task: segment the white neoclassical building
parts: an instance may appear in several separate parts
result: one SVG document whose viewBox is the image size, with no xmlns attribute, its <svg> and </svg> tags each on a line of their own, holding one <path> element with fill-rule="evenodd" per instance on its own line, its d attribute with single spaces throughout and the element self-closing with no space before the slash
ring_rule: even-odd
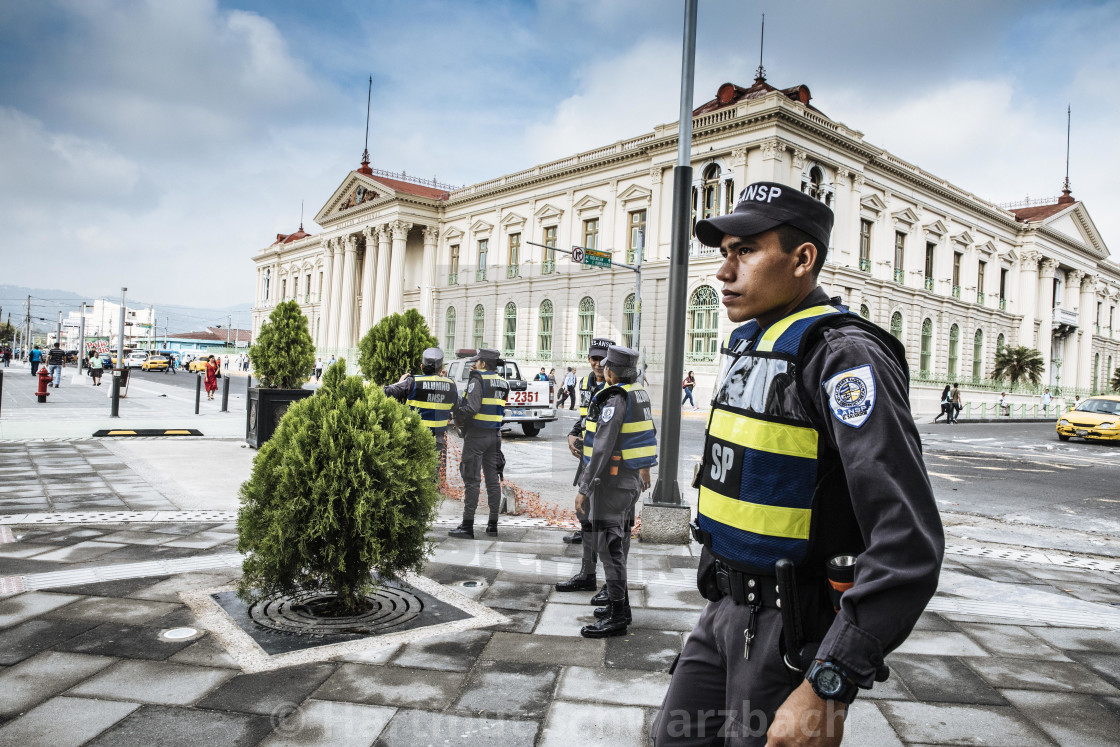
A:
<svg viewBox="0 0 1120 747">
<path fill-rule="evenodd" d="M 644 240 L 639 344 L 656 379 L 665 345 L 673 169 L 677 148 L 676 122 L 635 137 L 460 189 L 363 167 L 349 174 L 315 217 L 323 232 L 278 235 L 275 243 L 256 251 L 255 335 L 277 301 L 298 299 L 322 355 L 345 354 L 385 314 L 415 306 L 447 350 L 488 346 L 547 367 L 583 362 L 592 336 L 608 336 L 632 345 L 637 313 L 634 272 L 574 265 L 568 256 L 533 245 L 581 246 L 612 251 L 614 261 L 632 263 Z M 989 202 L 867 142 L 861 133 L 813 108 L 806 85 L 778 90 L 759 77 L 748 89 L 728 83 L 693 113 L 693 218 L 729 212 L 741 187 L 759 179 L 785 183 L 825 201 L 837 215 L 822 285 L 905 342 L 915 383 L 985 383 L 1001 346 L 1026 345 L 1044 353 L 1045 381 L 1070 391 L 1100 390 L 1120 361 L 1120 271 L 1084 206 L 1065 188 L 1061 197 L 1003 206 Z M 686 370 L 695 370 L 702 383 L 714 375 L 718 342 L 732 328 L 717 303 L 719 253 L 695 243 L 690 248 Z"/>
</svg>

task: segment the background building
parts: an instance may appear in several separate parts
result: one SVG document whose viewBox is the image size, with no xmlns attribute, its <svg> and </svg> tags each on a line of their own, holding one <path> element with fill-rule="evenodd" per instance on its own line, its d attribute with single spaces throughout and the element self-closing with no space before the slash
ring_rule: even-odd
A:
<svg viewBox="0 0 1120 747">
<path fill-rule="evenodd" d="M 644 244 L 640 346 L 655 380 L 661 368 L 666 318 L 673 169 L 678 127 L 672 122 L 643 135 L 458 189 L 362 167 L 349 174 L 315 217 L 323 233 L 282 235 L 254 256 L 257 276 L 254 334 L 279 300 L 299 300 L 321 354 L 354 357 L 350 349 L 384 314 L 416 306 L 446 349 L 489 346 L 548 367 L 583 362 L 592 336 L 608 336 L 630 344 L 639 315 L 630 270 L 588 268 L 532 243 L 612 250 L 615 261 L 631 262 Z M 820 282 L 852 307 L 904 341 L 917 389 L 953 380 L 985 387 L 998 348 L 1021 344 L 1041 350 L 1046 363 L 1045 383 L 1086 391 L 1101 389 L 1120 360 L 1116 307 L 1120 301 L 1120 272 L 1084 206 L 1066 187 L 1060 197 L 1002 206 L 990 203 L 865 141 L 860 133 L 813 108 L 806 85 L 777 90 L 760 77 L 748 89 L 727 83 L 693 113 L 693 220 L 730 211 L 742 186 L 762 179 L 786 184 L 826 202 L 837 214 L 829 257 Z M 719 342 L 732 330 L 717 301 L 719 252 L 694 242 L 690 249 L 686 368 L 696 371 L 702 388 L 714 378 Z"/>
</svg>

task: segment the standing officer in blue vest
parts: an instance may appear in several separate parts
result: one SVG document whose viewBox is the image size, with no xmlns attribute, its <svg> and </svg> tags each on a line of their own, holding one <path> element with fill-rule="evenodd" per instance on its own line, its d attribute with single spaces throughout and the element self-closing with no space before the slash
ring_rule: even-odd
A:
<svg viewBox="0 0 1120 747">
<path fill-rule="evenodd" d="M 508 395 L 508 385 L 504 378 L 495 371 L 499 360 L 499 350 L 482 348 L 468 361 L 475 364 L 471 371 L 466 391 L 456 411 L 456 423 L 464 426 L 464 439 L 460 467 L 465 489 L 463 518 L 459 527 L 449 531 L 449 536 L 474 539 L 473 522 L 480 495 L 481 474 L 485 475 L 489 512 L 486 535 L 497 536 L 497 525 L 501 499 L 499 469 L 502 423 L 504 416 L 504 405 Z"/>
<path fill-rule="evenodd" d="M 697 587 L 709 601 L 674 667 L 673 678 L 652 732 L 656 746 L 722 744 L 831 746 L 841 744 L 845 711 L 857 693 L 890 675 L 883 658 L 905 640 L 936 589 L 945 541 L 908 402 L 908 370 L 902 344 L 831 297 L 816 283 L 829 245 L 834 216 L 829 207 L 788 185 L 765 182 L 748 185 L 731 214 L 697 222 L 695 232 L 702 244 L 719 248 L 724 261 L 715 276 L 722 282 L 722 301 L 732 322 L 740 323 L 722 347 L 721 378 L 712 403 L 699 478 L 698 518 L 692 533 L 703 545 Z"/>
<path fill-rule="evenodd" d="M 423 351 L 421 361 L 421 375 L 417 377 L 408 372 L 395 384 L 384 386 L 383 393 L 407 405 L 419 413 L 424 424 L 428 426 L 435 437 L 441 472 L 446 467 L 446 431 L 450 421 L 452 411 L 458 400 L 456 385 L 451 379 L 441 375 L 443 363 L 443 352 L 438 348 L 428 348 Z"/>
<path fill-rule="evenodd" d="M 636 351 L 620 346 L 610 346 L 603 361 L 606 386 L 595 395 L 585 426 L 582 471 L 579 477 L 576 511 L 589 517 L 591 530 L 584 545 L 594 544 L 603 565 L 607 584 L 605 606 L 594 611 L 599 622 L 581 629 L 581 636 L 589 638 L 600 638 L 625 634 L 631 619 L 626 570 L 629 534 L 633 524 L 633 509 L 642 491 L 650 486 L 650 468 L 656 464 L 656 438 L 649 396 L 643 387 L 636 383 L 638 356 Z"/>
</svg>

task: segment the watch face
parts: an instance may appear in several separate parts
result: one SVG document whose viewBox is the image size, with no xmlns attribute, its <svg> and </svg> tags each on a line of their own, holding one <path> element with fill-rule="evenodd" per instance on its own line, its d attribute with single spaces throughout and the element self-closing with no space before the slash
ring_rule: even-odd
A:
<svg viewBox="0 0 1120 747">
<path fill-rule="evenodd" d="M 839 673 L 830 669 L 823 669 L 818 672 L 816 679 L 819 689 L 824 693 L 832 695 L 840 692 L 843 687 L 843 680 Z"/>
</svg>

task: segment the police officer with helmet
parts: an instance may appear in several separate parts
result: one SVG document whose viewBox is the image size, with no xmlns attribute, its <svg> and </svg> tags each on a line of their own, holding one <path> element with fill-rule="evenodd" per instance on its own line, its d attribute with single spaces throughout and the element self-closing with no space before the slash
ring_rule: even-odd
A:
<svg viewBox="0 0 1120 747">
<path fill-rule="evenodd" d="M 424 350 L 421 359 L 421 377 L 406 373 L 397 383 L 383 387 L 384 394 L 405 404 L 420 414 L 422 420 L 430 429 L 435 438 L 442 471 L 446 464 L 446 431 L 458 398 L 456 385 L 451 379 L 441 375 L 444 355 L 441 349 L 432 347 Z"/>
<path fill-rule="evenodd" d="M 724 260 L 717 273 L 729 319 L 740 324 L 723 344 L 721 378 L 712 401 L 699 480 L 698 516 L 692 533 L 703 545 L 697 585 L 709 602 L 682 651 L 652 733 L 657 746 L 711 744 L 716 734 L 734 745 L 840 745 L 847 706 L 858 693 L 890 675 L 883 658 L 906 639 L 936 589 L 945 541 L 908 402 L 908 370 L 902 344 L 831 297 L 816 283 L 829 245 L 834 214 L 826 205 L 785 184 L 762 182 L 747 186 L 731 214 L 698 221 L 694 233 L 703 244 L 719 248 Z"/>
<path fill-rule="evenodd" d="M 576 474 L 573 484 L 578 486 L 581 472 L 584 465 L 584 440 L 585 424 L 590 416 L 593 422 L 599 416 L 591 411 L 594 395 L 605 386 L 605 376 L 602 362 L 614 340 L 607 338 L 593 338 L 590 343 L 588 353 L 588 362 L 592 370 L 579 381 L 580 404 L 579 416 L 568 436 L 569 450 L 578 460 Z M 593 591 L 597 588 L 596 574 L 597 554 L 594 542 L 582 543 L 583 532 L 591 532 L 590 518 L 577 508 L 577 518 L 580 522 L 580 529 L 562 539 L 566 543 L 584 545 L 581 567 L 578 573 L 568 580 L 556 584 L 557 591 L 564 592 Z M 604 604 L 607 598 L 605 585 L 592 599 L 592 604 Z"/>
<path fill-rule="evenodd" d="M 468 361 L 474 363 L 465 392 L 455 412 L 455 421 L 464 428 L 464 440 L 460 468 L 465 487 L 463 518 L 459 526 L 449 531 L 449 537 L 474 539 L 473 522 L 480 495 L 481 474 L 485 476 L 489 511 L 486 535 L 496 536 L 500 502 L 501 428 L 509 389 L 506 380 L 495 370 L 499 361 L 499 350 L 482 348 Z"/>
<path fill-rule="evenodd" d="M 599 622 L 581 628 L 581 636 L 589 638 L 600 638 L 625 634 L 632 618 L 628 595 L 626 566 L 629 534 L 633 523 L 633 509 L 642 491 L 650 487 L 650 468 L 656 464 L 656 438 L 649 396 L 641 384 L 636 384 L 638 353 L 626 347 L 610 346 L 603 361 L 607 386 L 595 395 L 585 426 L 583 464 L 579 479 L 576 510 L 590 519 L 591 533 L 585 540 L 585 546 L 593 543 L 604 566 L 607 593 L 604 607 L 594 610 Z"/>
</svg>

